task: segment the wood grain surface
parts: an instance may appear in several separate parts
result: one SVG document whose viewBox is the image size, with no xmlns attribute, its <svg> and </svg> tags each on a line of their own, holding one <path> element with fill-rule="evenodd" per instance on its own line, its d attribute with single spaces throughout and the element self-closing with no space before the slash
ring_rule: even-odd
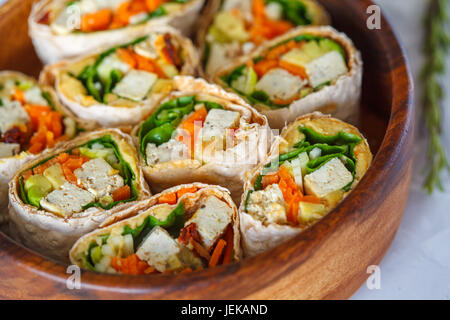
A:
<svg viewBox="0 0 450 320">
<path fill-rule="evenodd" d="M 413 137 L 413 89 L 403 50 L 399 44 L 388 22 L 383 17 L 381 30 L 368 30 L 366 26 L 366 8 L 373 3 L 368 0 L 322 0 L 322 4 L 330 11 L 335 28 L 349 35 L 362 52 L 365 67 L 360 128 L 367 137 L 372 149 L 376 156 L 370 169 L 357 187 L 335 210 L 314 226 L 290 241 L 266 253 L 239 263 L 184 275 L 132 276 L 121 276 L 97 274 L 89 271 L 81 272 L 82 286 L 80 290 L 68 290 L 65 281 L 71 275 L 66 273 L 67 266 L 55 263 L 32 252 L 16 243 L 0 232 L 0 298 L 37 299 L 122 299 L 126 298 L 149 299 L 338 299 L 350 297 L 367 279 L 367 266 L 379 263 L 388 249 L 400 223 L 409 189 L 412 165 Z M 27 18 L 32 0 L 11 0 L 0 9 L 0 69 L 15 69 L 36 76 L 41 67 L 27 35 Z"/>
</svg>

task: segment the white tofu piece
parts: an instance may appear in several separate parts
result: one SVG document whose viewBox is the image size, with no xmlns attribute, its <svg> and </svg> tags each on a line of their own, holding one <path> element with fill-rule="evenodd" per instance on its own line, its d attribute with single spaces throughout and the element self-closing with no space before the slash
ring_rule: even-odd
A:
<svg viewBox="0 0 450 320">
<path fill-rule="evenodd" d="M 114 191 L 124 185 L 124 179 L 117 173 L 118 171 L 112 168 L 103 158 L 99 157 L 100 158 L 93 159 L 83 164 L 82 167 L 74 171 L 75 176 L 77 177 L 78 183 L 82 185 L 98 199 L 111 194 Z"/>
<path fill-rule="evenodd" d="M 265 12 L 268 18 L 272 20 L 279 20 L 281 19 L 283 14 L 283 10 L 282 6 L 279 3 L 273 2 L 269 3 L 265 6 Z"/>
<path fill-rule="evenodd" d="M 312 194 L 320 198 L 324 197 L 330 193 L 341 189 L 350 183 L 353 179 L 352 173 L 350 172 L 338 158 L 334 158 L 315 171 L 309 174 L 304 177 L 304 182 L 305 190 L 308 194 Z"/>
<path fill-rule="evenodd" d="M 122 97 L 137 101 L 143 100 L 147 95 L 150 90 L 158 78 L 156 74 L 144 71 L 136 70 L 132 70 L 127 74 L 126 74 L 116 86 L 112 92 Z"/>
<path fill-rule="evenodd" d="M 231 217 L 233 213 L 232 209 L 227 204 L 216 197 L 211 195 L 206 199 L 185 226 L 195 223 L 198 231 L 202 238 L 202 245 L 208 250 L 214 245 L 216 241 L 224 232 L 226 228 L 231 222 Z"/>
<path fill-rule="evenodd" d="M 184 269 L 186 266 L 195 269 L 203 265 L 200 259 L 194 256 L 193 252 L 180 244 L 174 239 L 169 234 L 166 230 L 158 226 L 152 229 L 151 231 L 141 244 L 136 253 L 138 257 L 160 272 L 163 272 L 167 270 L 176 271 Z"/>
<path fill-rule="evenodd" d="M 256 90 L 265 92 L 272 100 L 276 99 L 287 100 L 294 98 L 298 93 L 308 82 L 297 76 L 292 75 L 292 74 L 285 70 L 280 68 L 275 68 L 266 73 L 258 82 L 256 85 Z"/>
<path fill-rule="evenodd" d="M 340 76 L 348 72 L 348 68 L 347 67 L 343 57 L 338 51 L 330 51 L 324 55 L 319 58 L 312 61 L 307 64 L 305 68 L 309 78 L 310 83 L 312 87 L 316 87 L 327 82 L 332 81 L 336 79 Z"/>
<path fill-rule="evenodd" d="M 82 211 L 82 207 L 96 200 L 93 194 L 76 186 L 72 184 L 67 182 L 59 189 L 55 190 L 51 192 L 44 198 L 40 201 L 40 205 L 46 210 L 53 213 L 64 216 L 68 216 L 73 213 L 77 213 Z"/>
<path fill-rule="evenodd" d="M 169 140 L 169 141 L 158 146 L 152 143 L 147 144 L 146 150 L 147 164 L 150 165 L 154 165 L 159 163 L 163 163 L 171 161 L 181 160 L 190 158 L 189 154 L 189 150 L 187 146 L 183 142 L 173 139 Z"/>
<path fill-rule="evenodd" d="M 20 145 L 16 143 L 6 143 L 0 142 L 0 158 L 4 158 L 11 157 L 19 153 L 20 151 Z"/>
<path fill-rule="evenodd" d="M 146 40 L 144 41 L 139 42 L 138 44 L 134 46 L 134 51 L 138 54 L 144 57 L 146 57 L 150 59 L 156 60 L 161 57 L 160 56 L 156 47 L 156 42 L 159 37 L 162 37 L 162 35 L 156 34 L 150 34 Z"/>
<path fill-rule="evenodd" d="M 69 33 L 76 29 L 80 29 L 80 19 L 75 18 L 82 13 L 81 4 L 79 3 L 75 3 L 66 7 L 61 10 L 56 18 L 50 25 L 50 29 L 55 33 L 60 35 L 64 35 Z"/>
<path fill-rule="evenodd" d="M 267 223 L 284 224 L 287 222 L 287 219 L 285 203 L 282 192 L 277 184 L 272 184 L 264 190 L 254 191 L 250 196 L 247 207 L 247 213 Z"/>
<path fill-rule="evenodd" d="M 238 112 L 231 111 L 219 109 L 211 109 L 206 117 L 204 125 L 202 129 L 202 137 L 203 141 L 210 141 L 216 139 L 222 139 L 225 135 L 227 129 L 234 128 L 238 127 L 240 118 L 240 113 Z"/>
<path fill-rule="evenodd" d="M 112 53 L 105 58 L 99 66 L 97 70 L 100 77 L 102 81 L 106 81 L 110 76 L 111 71 L 115 69 L 121 71 L 123 75 L 124 74 L 128 72 L 130 70 L 130 66 L 126 63 L 120 59 L 116 53 Z"/>
<path fill-rule="evenodd" d="M 42 92 L 40 88 L 36 86 L 33 86 L 33 87 L 29 89 L 24 92 L 24 98 L 27 103 L 32 104 L 46 106 L 48 105 L 48 103 L 42 96 Z"/>
<path fill-rule="evenodd" d="M 13 101 L 8 104 L 3 105 L 0 109 L 0 133 L 4 133 L 15 126 L 29 123 L 30 119 L 26 111 L 19 102 Z"/>
</svg>

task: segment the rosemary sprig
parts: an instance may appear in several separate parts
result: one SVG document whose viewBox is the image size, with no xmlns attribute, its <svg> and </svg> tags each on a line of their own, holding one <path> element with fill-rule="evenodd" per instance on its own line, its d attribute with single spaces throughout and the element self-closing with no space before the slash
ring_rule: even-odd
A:
<svg viewBox="0 0 450 320">
<path fill-rule="evenodd" d="M 428 153 L 427 151 L 428 164 L 424 170 L 428 172 L 423 187 L 431 194 L 436 186 L 443 192 L 441 177 L 442 170 L 446 169 L 450 170 L 450 167 L 446 152 L 441 140 L 442 122 L 442 102 L 444 95 L 440 77 L 446 73 L 446 64 L 445 60 L 450 46 L 450 36 L 447 29 L 449 21 L 448 11 L 450 0 L 429 0 L 429 10 L 426 11 L 425 24 L 426 32 L 425 39 L 424 52 L 426 59 L 422 72 L 422 80 L 424 88 L 424 108 L 425 123 L 429 138 Z"/>
</svg>

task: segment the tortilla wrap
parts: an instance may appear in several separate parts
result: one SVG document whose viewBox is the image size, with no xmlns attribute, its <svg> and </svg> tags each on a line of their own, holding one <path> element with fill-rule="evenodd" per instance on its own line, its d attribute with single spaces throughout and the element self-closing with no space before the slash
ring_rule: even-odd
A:
<svg viewBox="0 0 450 320">
<path fill-rule="evenodd" d="M 251 21 L 254 21 L 254 17 L 252 11 L 252 0 L 212 0 L 207 3 L 204 12 L 204 18 L 200 21 L 196 41 L 202 57 L 203 67 L 199 67 L 199 72 L 202 77 L 212 81 L 214 75 L 218 68 L 206 67 L 208 63 L 207 50 L 207 35 L 209 30 L 213 23 L 216 16 L 219 12 L 234 8 L 238 8 L 241 13 L 244 17 L 248 25 L 252 25 Z M 331 24 L 331 19 L 325 8 L 315 0 L 300 0 L 306 6 L 313 23 L 309 24 L 318 26 Z M 230 51 L 227 61 L 221 61 L 222 65 L 229 63 L 241 56 L 248 53 L 243 48 L 244 43 L 240 43 L 235 49 Z M 254 48 L 251 50 L 257 49 L 258 45 L 254 44 Z M 246 44 L 253 44 L 251 41 L 247 41 Z"/>
<path fill-rule="evenodd" d="M 204 0 L 192 0 L 185 4 L 182 11 L 176 12 L 165 16 L 154 18 L 144 23 L 132 25 L 118 29 L 85 33 L 79 32 L 60 35 L 54 33 L 48 25 L 39 23 L 40 19 L 47 13 L 53 2 L 57 2 L 56 6 L 64 5 L 68 0 L 42 0 L 34 3 L 28 20 L 29 26 L 29 34 L 38 55 L 44 64 L 56 63 L 58 61 L 86 54 L 96 50 L 100 47 L 110 47 L 121 42 L 125 39 L 134 39 L 147 34 L 153 31 L 155 27 L 160 26 L 169 25 L 180 30 L 186 35 L 190 34 L 195 23 L 203 6 Z"/>
<path fill-rule="evenodd" d="M 81 82 L 69 75 L 68 72 L 80 73 L 85 65 L 91 65 L 103 51 L 104 52 L 109 48 L 104 48 L 93 54 L 65 61 L 62 61 L 53 65 L 46 66 L 40 76 L 40 82 L 53 86 L 62 102 L 75 114 L 82 119 L 93 119 L 99 122 L 102 126 L 109 127 L 114 127 L 130 125 L 135 125 L 151 112 L 155 102 L 168 91 L 171 87 L 170 83 L 161 86 L 161 90 L 151 91 L 144 100 L 135 102 L 127 99 L 118 99 L 116 105 L 110 105 L 99 102 L 87 93 Z M 169 27 L 162 26 L 153 28 L 153 34 L 170 34 L 173 39 L 179 44 L 183 59 L 183 64 L 180 70 L 181 75 L 193 75 L 198 62 L 198 55 L 190 40 L 182 36 L 179 32 L 174 29 Z M 74 82 L 69 87 L 69 81 Z"/>
<path fill-rule="evenodd" d="M 288 107 L 272 109 L 262 104 L 255 104 L 253 105 L 258 111 L 267 116 L 271 127 L 280 129 L 286 125 L 294 121 L 298 116 L 316 111 L 330 114 L 334 117 L 356 124 L 358 120 L 362 81 L 363 64 L 360 53 L 355 47 L 353 43 L 345 34 L 337 32 L 334 28 L 327 26 L 320 27 L 305 27 L 295 29 L 277 38 L 267 42 L 252 53 L 248 55 L 235 60 L 233 64 L 225 66 L 218 71 L 214 77 L 214 82 L 226 87 L 228 87 L 221 78 L 221 76 L 230 72 L 239 66 L 244 64 L 250 60 L 260 56 L 270 48 L 284 41 L 299 35 L 306 34 L 328 38 L 340 44 L 345 51 L 347 58 L 348 72 L 340 76 L 332 85 L 326 85 L 319 90 L 291 103 Z"/>
<path fill-rule="evenodd" d="M 220 185 L 229 189 L 235 202 L 239 203 L 242 192 L 243 173 L 259 163 L 266 155 L 271 144 L 272 134 L 265 118 L 238 96 L 227 92 L 215 85 L 209 84 L 205 80 L 189 77 L 174 77 L 174 91 L 159 101 L 158 105 L 177 97 L 193 95 L 199 96 L 204 100 L 214 101 L 222 105 L 224 109 L 239 112 L 241 116 L 241 129 L 245 123 L 248 131 L 245 135 L 248 139 L 248 145 L 240 143 L 236 146 L 228 149 L 222 153 L 217 152 L 219 162 L 214 161 L 203 163 L 199 157 L 192 159 L 177 160 L 148 165 L 141 152 L 140 155 L 140 163 L 147 181 L 154 192 L 160 192 L 165 189 L 179 184 L 197 182 Z M 135 127 L 132 134 L 136 145 L 141 145 L 138 136 L 142 123 Z"/>
<path fill-rule="evenodd" d="M 94 206 L 88 208 L 81 212 L 64 217 L 52 213 L 29 204 L 25 204 L 20 195 L 20 178 L 24 172 L 51 157 L 67 151 L 94 139 L 109 135 L 116 144 L 123 158 L 128 164 L 135 177 L 132 183 L 136 189 L 137 200 L 141 200 L 151 195 L 138 164 L 137 155 L 130 136 L 123 133 L 117 129 L 104 129 L 84 134 L 69 142 L 63 144 L 49 152 L 40 156 L 21 168 L 14 176 L 9 184 L 9 196 L 10 204 L 9 208 L 10 228 L 13 236 L 27 247 L 47 256 L 60 261 L 68 261 L 67 253 L 78 238 L 96 228 L 106 219 L 131 206 L 134 202 L 122 202 L 107 210 Z"/>
<path fill-rule="evenodd" d="M 238 212 L 236 207 L 230 196 L 229 191 L 221 187 L 198 183 L 176 186 L 152 197 L 141 201 L 123 211 L 118 215 L 112 217 L 104 222 L 100 228 L 80 238 L 74 245 L 70 251 L 70 259 L 72 263 L 86 269 L 92 269 L 86 262 L 86 256 L 91 244 L 96 238 L 109 233 L 111 237 L 117 235 L 122 235 L 125 225 L 133 229 L 142 224 L 149 215 L 155 217 L 154 212 L 159 208 L 166 205 L 161 202 L 163 197 L 169 194 L 176 193 L 183 189 L 196 189 L 177 197 L 176 203 L 172 204 L 172 208 L 175 208 L 182 202 L 184 206 L 186 220 L 190 219 L 199 207 L 203 205 L 205 199 L 211 196 L 214 196 L 226 204 L 226 206 L 232 210 L 231 220 L 233 233 L 233 253 L 234 261 L 239 261 L 242 255 L 241 251 Z M 105 272 L 117 273 L 111 268 Z M 184 221 L 182 225 L 187 225 Z M 135 252 L 137 245 L 135 244 Z"/>
<path fill-rule="evenodd" d="M 22 151 L 18 154 L 14 156 L 6 158 L 0 158 L 0 224 L 7 221 L 8 191 L 8 184 L 15 173 L 21 167 L 27 162 L 32 160 L 49 149 L 47 149 L 37 154 L 30 153 L 29 151 Z M 60 103 L 56 94 L 52 88 L 44 85 L 38 86 L 43 90 L 49 93 L 54 105 L 55 110 L 60 112 L 66 117 L 72 118 L 77 123 L 78 127 L 87 130 L 91 130 L 98 126 L 94 121 L 87 121 L 76 118 L 71 112 Z M 27 81 L 37 85 L 39 84 L 35 79 L 19 72 L 9 71 L 2 71 L 0 74 L 0 83 L 5 79 L 15 79 L 21 81 Z"/>
<path fill-rule="evenodd" d="M 255 181 L 262 171 L 265 165 L 278 158 L 278 155 L 284 153 L 283 150 L 292 145 L 299 136 L 298 131 L 299 125 L 304 125 L 312 128 L 321 134 L 332 135 L 336 134 L 340 131 L 344 131 L 356 135 L 363 140 L 353 149 L 357 159 L 356 166 L 356 173 L 351 187 L 349 191 L 339 190 L 327 196 L 325 199 L 327 214 L 332 210 L 353 190 L 369 168 L 372 160 L 372 155 L 367 141 L 358 130 L 358 129 L 344 122 L 317 112 L 297 118 L 295 122 L 283 129 L 281 136 L 276 139 L 266 160 L 252 170 L 247 173 L 244 188 L 244 193 L 241 200 L 240 213 L 242 244 L 245 256 L 254 256 L 277 246 L 292 238 L 319 220 L 308 223 L 295 226 L 288 224 L 281 224 L 265 221 L 246 212 L 246 202 L 247 195 L 254 187 Z M 266 215 L 266 212 L 261 213 Z"/>
</svg>

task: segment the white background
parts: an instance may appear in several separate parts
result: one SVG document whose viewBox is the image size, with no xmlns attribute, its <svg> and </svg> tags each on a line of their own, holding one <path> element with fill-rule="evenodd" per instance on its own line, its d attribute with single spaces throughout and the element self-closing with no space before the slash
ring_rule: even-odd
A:
<svg viewBox="0 0 450 320">
<path fill-rule="evenodd" d="M 428 196 L 421 188 L 423 181 L 422 169 L 425 165 L 426 142 L 424 135 L 423 120 L 421 116 L 422 105 L 421 100 L 421 87 L 417 80 L 423 60 L 421 49 L 423 37 L 422 16 L 426 9 L 427 0 L 376 0 L 390 20 L 402 41 L 408 54 L 412 71 L 414 75 L 416 87 L 416 140 L 414 176 L 409 199 L 402 223 L 390 250 L 380 265 L 381 273 L 381 289 L 375 290 L 369 290 L 365 285 L 354 295 L 352 299 L 450 299 L 450 176 L 446 173 L 444 185 L 446 189 L 445 193 L 436 192 L 433 196 Z M 445 125 L 443 137 L 447 150 L 450 150 L 450 94 L 445 103 L 444 121 Z M 450 79 L 447 73 L 445 92 L 450 92 Z M 450 66 L 450 57 L 447 64 Z M 6 1 L 0 0 L 0 4 Z"/>
</svg>

